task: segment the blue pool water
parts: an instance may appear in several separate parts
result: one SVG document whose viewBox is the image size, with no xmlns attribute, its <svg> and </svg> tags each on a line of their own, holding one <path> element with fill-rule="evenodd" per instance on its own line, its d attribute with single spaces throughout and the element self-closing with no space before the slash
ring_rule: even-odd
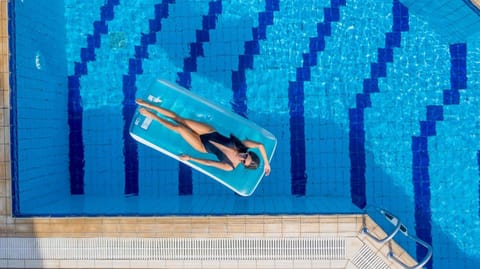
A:
<svg viewBox="0 0 480 269">
<path fill-rule="evenodd" d="M 226 1 L 186 0 L 168 1 L 66 0 L 64 21 L 46 18 L 45 25 L 65 25 L 65 35 L 52 35 L 56 44 L 65 44 L 65 50 L 59 52 L 38 39 L 32 40 L 29 31 L 43 33 L 37 28 L 21 30 L 29 21 L 19 16 L 33 10 L 32 3 L 16 1 L 16 56 L 11 67 L 16 73 L 12 104 L 17 107 L 12 117 L 12 158 L 18 161 L 12 170 L 15 213 L 20 216 L 123 215 L 186 215 L 360 213 L 367 203 L 383 207 L 396 214 L 411 232 L 434 246 L 434 256 L 429 268 L 480 268 L 480 179 L 480 92 L 480 41 L 478 37 L 451 43 L 424 19 L 396 0 L 361 0 Z M 180 166 L 178 162 L 133 141 L 125 133 L 135 96 L 140 96 L 155 78 L 175 81 L 191 90 L 248 118 L 272 132 L 279 139 L 270 177 L 265 177 L 252 197 L 240 197 L 208 177 Z M 404 238 L 395 238 L 411 253 L 421 259 L 425 252 Z"/>
</svg>

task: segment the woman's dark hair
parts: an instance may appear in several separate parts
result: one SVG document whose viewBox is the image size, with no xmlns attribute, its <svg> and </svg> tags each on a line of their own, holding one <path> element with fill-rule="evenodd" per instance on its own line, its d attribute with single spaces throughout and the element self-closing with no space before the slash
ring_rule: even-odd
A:
<svg viewBox="0 0 480 269">
<path fill-rule="evenodd" d="M 231 133 L 230 137 L 233 142 L 234 142 L 235 146 L 238 151 L 238 152 L 243 153 L 247 153 L 248 149 L 243 143 L 242 141 L 232 134 Z"/>
<path fill-rule="evenodd" d="M 251 159 L 252 160 L 248 166 L 246 165 L 245 164 L 245 168 L 254 170 L 258 168 L 260 163 L 260 160 L 257 154 L 251 151 L 246 152 L 250 155 Z"/>
<path fill-rule="evenodd" d="M 231 138 L 234 142 L 235 146 L 240 153 L 248 153 L 250 156 L 252 160 L 250 164 L 247 166 L 248 165 L 244 165 L 245 168 L 254 170 L 258 168 L 260 163 L 260 159 L 257 154 L 251 151 L 248 151 L 248 147 L 245 146 L 237 137 L 232 134 L 230 136 Z"/>
</svg>

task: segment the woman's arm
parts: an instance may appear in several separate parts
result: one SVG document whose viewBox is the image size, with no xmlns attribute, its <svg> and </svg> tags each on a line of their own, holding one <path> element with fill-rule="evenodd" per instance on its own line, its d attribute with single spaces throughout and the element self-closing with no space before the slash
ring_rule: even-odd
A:
<svg viewBox="0 0 480 269">
<path fill-rule="evenodd" d="M 264 167 L 265 175 L 267 175 L 268 176 L 271 170 L 269 162 L 264 145 L 260 143 L 253 141 L 249 140 L 245 140 L 242 142 L 246 147 L 251 148 L 257 148 L 260 152 L 262 156 L 262 158 L 264 162 Z"/>
<path fill-rule="evenodd" d="M 194 161 L 194 162 L 208 166 L 214 167 L 227 171 L 232 171 L 233 169 L 231 166 L 225 163 L 208 159 L 205 159 L 193 157 L 188 155 L 183 154 L 179 156 L 180 159 L 184 161 Z"/>
</svg>

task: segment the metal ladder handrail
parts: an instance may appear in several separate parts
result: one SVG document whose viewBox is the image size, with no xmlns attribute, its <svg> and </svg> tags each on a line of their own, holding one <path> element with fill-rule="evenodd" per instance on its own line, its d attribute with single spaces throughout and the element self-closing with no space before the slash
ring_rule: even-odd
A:
<svg viewBox="0 0 480 269">
<path fill-rule="evenodd" d="M 396 224 L 393 225 L 396 226 L 394 231 L 389 235 L 382 239 L 378 239 L 377 237 L 370 233 L 364 220 L 363 225 L 361 232 L 362 234 L 366 234 L 367 235 L 371 238 L 378 243 L 383 244 L 391 240 L 400 230 L 402 224 L 396 218 Z M 375 207 L 372 207 L 377 210 L 383 215 L 387 218 L 387 216 L 393 216 L 391 213 L 383 209 Z"/>
<path fill-rule="evenodd" d="M 377 207 L 371 206 L 365 207 L 365 212 L 368 216 L 367 208 L 372 208 L 376 210 L 385 217 L 387 221 L 388 221 L 395 226 L 395 230 L 388 236 L 383 239 L 379 239 L 369 232 L 364 219 L 363 226 L 361 232 L 362 234 L 366 234 L 377 242 L 383 244 L 390 241 L 399 231 L 403 234 L 408 238 L 412 240 L 426 248 L 428 252 L 421 262 L 417 262 L 416 266 L 408 266 L 399 259 L 395 255 L 390 244 L 389 249 L 388 257 L 400 264 L 403 268 L 408 269 L 419 269 L 423 267 L 431 258 L 433 253 L 432 246 L 427 243 L 414 235 L 410 235 L 405 225 L 403 225 L 399 219 L 387 210 Z"/>
</svg>

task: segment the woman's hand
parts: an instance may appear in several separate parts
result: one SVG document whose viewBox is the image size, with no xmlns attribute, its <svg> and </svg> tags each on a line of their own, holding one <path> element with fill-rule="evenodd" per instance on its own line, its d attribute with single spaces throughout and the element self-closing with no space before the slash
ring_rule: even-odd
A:
<svg viewBox="0 0 480 269">
<path fill-rule="evenodd" d="M 244 140 L 243 142 L 246 147 L 251 148 L 258 148 L 262 156 L 264 163 L 264 171 L 266 176 L 268 176 L 269 175 L 271 170 L 269 162 L 264 145 L 260 143 L 255 142 L 250 140 Z"/>
<path fill-rule="evenodd" d="M 184 161 L 188 161 L 192 159 L 189 155 L 184 154 L 180 154 L 182 155 L 179 155 L 179 158 Z"/>
<path fill-rule="evenodd" d="M 266 176 L 268 176 L 270 174 L 271 168 L 269 163 L 265 163 L 264 166 L 264 171 Z"/>
</svg>

